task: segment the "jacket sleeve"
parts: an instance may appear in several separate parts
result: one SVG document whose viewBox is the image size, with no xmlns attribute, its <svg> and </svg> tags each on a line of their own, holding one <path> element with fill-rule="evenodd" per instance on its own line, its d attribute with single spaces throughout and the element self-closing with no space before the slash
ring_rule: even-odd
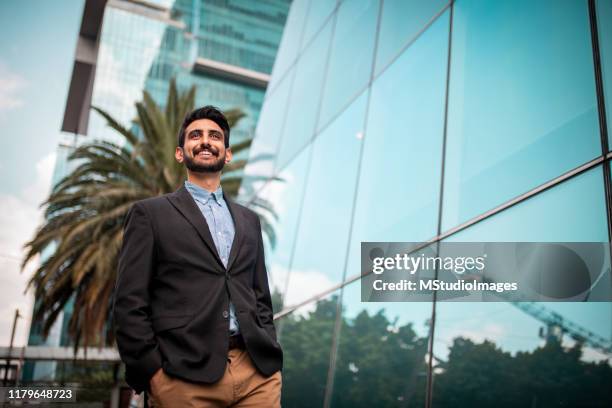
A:
<svg viewBox="0 0 612 408">
<path fill-rule="evenodd" d="M 149 303 L 149 284 L 153 274 L 155 250 L 154 235 L 150 221 L 141 203 L 135 203 L 131 208 L 125 220 L 123 242 L 119 257 L 118 269 L 113 306 L 113 313 L 117 343 L 121 358 L 126 366 L 126 382 L 138 393 L 144 390 L 148 390 L 150 377 L 162 366 L 162 359 L 151 323 L 151 311 Z"/>
<path fill-rule="evenodd" d="M 256 296 L 257 306 L 257 312 L 262 324 L 269 332 L 273 336 L 274 340 L 277 340 L 275 328 L 273 322 L 273 311 L 271 297 L 268 282 L 267 269 L 266 271 L 263 243 L 261 231 L 261 224 L 258 216 L 255 214 L 258 236 L 257 255 L 255 271 L 253 278 L 253 288 Z"/>
</svg>

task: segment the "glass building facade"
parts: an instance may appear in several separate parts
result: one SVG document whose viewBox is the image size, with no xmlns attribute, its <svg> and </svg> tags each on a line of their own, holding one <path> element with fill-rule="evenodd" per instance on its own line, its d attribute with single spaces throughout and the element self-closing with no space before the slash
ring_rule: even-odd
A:
<svg viewBox="0 0 612 408">
<path fill-rule="evenodd" d="M 437 242 L 450 241 L 610 242 L 612 213 L 611 167 L 612 55 L 612 0 L 508 1 L 293 0 L 250 153 L 274 155 L 273 162 L 251 164 L 246 171 L 269 176 L 243 189 L 245 200 L 266 199 L 274 205 L 276 244 L 267 243 L 266 252 L 270 285 L 274 288 L 279 339 L 285 352 L 283 407 L 339 407 L 612 406 L 612 303 L 457 303 L 435 301 L 415 303 L 363 303 L 360 294 L 360 242 L 365 241 Z M 612 291 L 608 274 L 603 290 Z"/>
<path fill-rule="evenodd" d="M 75 146 L 95 140 L 106 140 L 123 143 L 122 137 L 108 127 L 104 118 L 89 108 L 90 105 L 103 109 L 120 123 L 129 128 L 136 117 L 135 103 L 142 100 L 143 90 L 147 90 L 161 107 L 165 106 L 170 80 L 174 77 L 180 92 L 196 86 L 196 106 L 212 104 L 224 110 L 237 108 L 246 114 L 232 130 L 232 144 L 253 137 L 255 128 L 289 9 L 290 0 L 266 0 L 255 2 L 243 0 L 87 0 L 75 57 L 75 63 L 62 130 L 66 132 L 66 142 L 59 146 L 53 185 L 68 174 L 73 166 L 67 158 Z M 73 302 L 69 300 L 47 339 L 42 339 L 42 326 L 33 320 L 27 345 L 69 346 L 73 344 L 68 332 L 68 323 L 72 314 Z M 43 362 L 26 361 L 22 376 L 24 381 L 58 378 L 65 365 L 70 372 L 69 363 Z M 47 248 L 47 253 L 51 254 L 54 248 Z"/>
<path fill-rule="evenodd" d="M 110 0 L 105 10 L 93 91 L 92 104 L 110 112 L 123 123 L 129 124 L 136 117 L 135 102 L 141 100 L 143 90 L 147 90 L 161 106 L 165 106 L 170 79 L 175 78 L 180 91 L 196 85 L 196 106 L 212 104 L 224 110 L 237 108 L 247 114 L 231 132 L 235 143 L 253 136 L 255 127 L 286 19 L 290 0 L 269 0 L 258 2 L 238 1 L 186 0 L 160 0 L 146 8 L 136 1 L 114 1 Z M 115 136 L 101 116 L 91 113 L 87 135 L 107 139 Z"/>
</svg>

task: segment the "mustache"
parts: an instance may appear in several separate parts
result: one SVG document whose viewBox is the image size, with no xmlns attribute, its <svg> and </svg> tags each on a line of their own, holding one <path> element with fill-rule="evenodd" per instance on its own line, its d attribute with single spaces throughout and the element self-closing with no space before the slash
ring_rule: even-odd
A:
<svg viewBox="0 0 612 408">
<path fill-rule="evenodd" d="M 218 156 L 219 152 L 218 149 L 216 149 L 210 145 L 201 145 L 193 150 L 193 152 L 194 156 L 198 155 L 201 152 L 207 150 L 215 156 Z"/>
</svg>

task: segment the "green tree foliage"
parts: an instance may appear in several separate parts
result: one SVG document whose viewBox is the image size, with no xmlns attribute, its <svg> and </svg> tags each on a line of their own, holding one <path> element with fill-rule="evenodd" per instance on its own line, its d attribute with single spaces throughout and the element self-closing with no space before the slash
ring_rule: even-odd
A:
<svg viewBox="0 0 612 408">
<path fill-rule="evenodd" d="M 448 360 L 437 364 L 434 377 L 433 406 L 437 408 L 478 407 L 612 407 L 612 368 L 607 361 L 596 363 L 583 361 L 581 344 L 566 349 L 558 341 L 550 340 L 544 345 L 532 351 L 513 354 L 503 351 L 490 341 L 476 343 L 466 338 L 456 337 L 449 350 Z M 427 338 L 418 336 L 411 324 L 399 325 L 386 317 L 384 310 L 373 314 L 363 311 L 350 320 L 342 316 L 331 407 L 425 407 L 427 365 L 426 361 Z M 282 398 L 284 407 L 320 407 L 323 403 L 332 347 L 332 336 L 336 313 L 337 297 L 319 301 L 314 310 L 304 315 L 288 315 L 276 324 L 282 327 L 280 341 L 285 354 Z"/>
<path fill-rule="evenodd" d="M 569 349 L 563 347 L 557 340 L 551 339 L 545 345 L 530 352 L 520 352 L 513 356 L 497 348 L 494 343 L 487 341 L 477 344 L 466 338 L 455 338 L 450 351 L 449 359 L 444 368 L 443 373 L 436 376 L 434 390 L 434 406 L 439 407 L 494 407 L 498 408 L 511 407 L 612 407 L 612 368 L 607 361 L 595 363 L 581 360 L 583 351 L 580 343 Z"/>
<path fill-rule="evenodd" d="M 315 310 L 304 316 L 290 315 L 276 324 L 281 329 L 280 341 L 284 351 L 283 388 L 283 406 L 301 408 L 321 406 L 324 396 L 331 349 L 333 328 L 335 323 L 337 296 L 327 300 L 323 300 L 318 303 Z"/>
</svg>

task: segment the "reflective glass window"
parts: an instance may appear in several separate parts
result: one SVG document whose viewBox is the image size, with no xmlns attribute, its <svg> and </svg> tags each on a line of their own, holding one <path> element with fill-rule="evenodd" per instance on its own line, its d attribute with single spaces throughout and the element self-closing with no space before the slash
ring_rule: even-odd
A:
<svg viewBox="0 0 612 408">
<path fill-rule="evenodd" d="M 261 2 L 243 1 L 234 3 L 228 2 L 210 1 L 190 2 L 199 4 L 199 27 L 196 33 L 198 37 L 198 55 L 205 58 L 209 58 L 268 74 L 271 72 L 278 45 L 280 41 L 290 3 L 286 2 Z"/>
<path fill-rule="evenodd" d="M 609 142 L 609 147 L 612 151 L 612 1 L 608 0 L 596 0 L 596 6 L 597 20 L 599 35 L 599 41 L 603 79 L 605 101 L 607 117 L 607 127 Z"/>
<path fill-rule="evenodd" d="M 270 82 L 267 88 L 272 89 L 276 86 L 277 81 L 281 79 L 295 60 L 298 54 L 302 33 L 308 9 L 309 0 L 293 0 L 289 12 L 273 68 Z"/>
<path fill-rule="evenodd" d="M 317 129 L 321 128 L 331 120 L 367 84 L 370 76 L 379 4 L 379 0 L 345 0 L 340 5 L 337 12 L 336 23 L 333 36 L 331 53 L 325 83 L 325 89 L 322 104 L 322 109 Z"/>
<path fill-rule="evenodd" d="M 306 176 L 308 163 L 310 159 L 310 148 L 303 151 L 297 158 L 279 174 L 280 180 L 270 180 L 262 190 L 259 196 L 274 212 L 274 216 L 267 211 L 259 211 L 264 213 L 269 222 L 269 226 L 274 232 L 274 246 L 268 241 L 266 256 L 266 262 L 268 271 L 270 287 L 284 294 L 286 290 L 289 263 L 294 241 L 296 236 L 296 231 Z"/>
<path fill-rule="evenodd" d="M 335 8 L 336 4 L 336 0 L 310 0 L 310 4 L 307 19 L 305 23 L 304 31 L 302 39 L 302 48 L 304 48 L 319 30 Z"/>
<path fill-rule="evenodd" d="M 609 406 L 612 402 L 609 391 L 612 384 L 612 369 L 608 362 L 610 353 L 593 346 L 592 341 L 601 336 L 609 341 L 612 316 L 610 303 L 438 303 L 434 347 L 434 356 L 436 364 L 433 394 L 433 407 L 472 406 L 516 407 L 521 406 L 580 406 L 586 401 L 593 401 L 595 406 Z M 575 334 L 583 331 L 590 334 L 582 337 Z M 576 335 L 581 341 L 574 340 L 571 335 Z"/>
<path fill-rule="evenodd" d="M 264 182 L 259 177 L 269 177 L 273 175 L 274 171 L 274 165 L 282 134 L 281 134 L 283 127 L 290 87 L 294 71 L 292 70 L 282 81 L 272 94 L 267 94 L 260 114 L 255 133 L 255 137 L 249 150 L 250 158 L 245 170 L 246 176 L 241 187 L 241 195 L 248 197 L 257 192 Z"/>
<path fill-rule="evenodd" d="M 608 242 L 603 176 L 602 167 L 597 167 L 566 181 L 561 183 L 474 225 L 449 237 L 448 241 L 483 242 L 489 241 L 530 242 Z"/>
<path fill-rule="evenodd" d="M 411 0 L 385 0 L 383 4 L 376 59 L 376 71 L 377 73 L 389 63 L 405 45 L 415 37 L 425 26 L 448 2 L 447 0 L 435 0 L 431 1 Z"/>
<path fill-rule="evenodd" d="M 595 401 L 603 407 L 612 403 L 609 390 L 612 385 L 612 368 L 608 362 L 610 356 L 604 345 L 610 344 L 612 332 L 612 304 L 608 302 L 546 302 L 452 303 L 438 302 L 434 347 L 436 364 L 433 397 L 434 407 L 495 405 L 503 407 L 528 406 L 579 406 L 584 401 Z M 589 171 L 539 194 L 450 237 L 454 241 L 507 241 L 560 242 L 564 241 L 607 242 L 606 215 L 601 166 Z M 602 290 L 611 291 L 609 272 L 600 282 Z"/>
<path fill-rule="evenodd" d="M 332 401 L 332 407 L 393 407 L 400 406 L 421 407 L 425 406 L 425 396 L 427 372 L 426 357 L 429 330 L 428 323 L 431 316 L 432 302 L 398 303 L 365 303 L 360 301 L 360 285 L 358 281 L 344 287 L 341 328 L 339 335 Z"/>
<path fill-rule="evenodd" d="M 290 100 L 287 107 L 287 117 L 284 128 L 282 141 L 276 164 L 277 169 L 283 167 L 295 154 L 301 148 L 313 137 L 315 128 L 316 116 L 319 110 L 320 99 L 325 63 L 328 54 L 332 23 L 331 20 L 304 51 L 295 67 L 295 77 L 292 88 Z"/>
<path fill-rule="evenodd" d="M 313 145 L 313 157 L 309 172 L 303 207 L 300 218 L 299 230 L 289 280 L 288 290 L 286 296 L 290 304 L 296 304 L 340 282 L 342 278 L 354 197 L 362 139 L 367 92 L 364 92 L 359 98 L 316 138 Z"/>
<path fill-rule="evenodd" d="M 305 408 L 322 407 L 324 399 L 334 327 L 336 316 L 338 297 L 338 291 L 327 297 L 300 307 L 291 314 L 276 322 L 277 334 L 284 353 L 282 374 L 283 382 L 281 397 L 282 406 L 287 407 Z"/>
<path fill-rule="evenodd" d="M 444 191 L 443 230 L 447 230 L 559 175 L 601 154 L 595 87 L 587 2 L 538 1 L 488 2 L 461 0 L 454 3 L 454 10 Z"/>
<path fill-rule="evenodd" d="M 373 84 L 363 151 L 360 180 L 347 277 L 359 273 L 360 241 L 379 241 L 420 242 L 436 236 L 438 215 L 443 132 L 446 67 L 448 44 L 449 17 L 447 12 L 438 20 L 386 71 Z"/>
</svg>

